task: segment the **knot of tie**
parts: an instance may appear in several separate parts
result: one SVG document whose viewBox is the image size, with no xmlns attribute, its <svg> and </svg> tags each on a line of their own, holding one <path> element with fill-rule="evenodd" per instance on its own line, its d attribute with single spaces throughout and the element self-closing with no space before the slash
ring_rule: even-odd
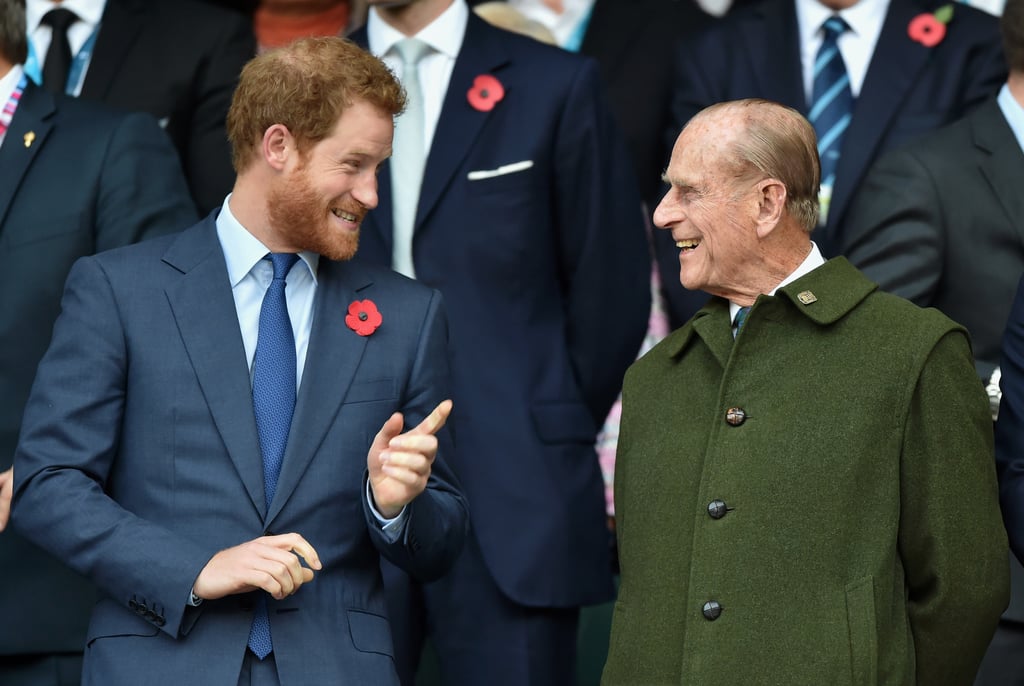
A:
<svg viewBox="0 0 1024 686">
<path fill-rule="evenodd" d="M 68 27 L 80 19 L 73 11 L 63 8 L 56 8 L 47 12 L 41 19 L 42 24 L 50 27 L 55 32 L 65 33 Z"/>
<path fill-rule="evenodd" d="M 417 65 L 420 60 L 429 53 L 431 49 L 428 44 L 418 39 L 412 38 L 406 38 L 395 44 L 395 50 L 401 60 L 404 67 Z"/>
<path fill-rule="evenodd" d="M 294 266 L 300 257 L 294 253 L 270 253 L 263 259 L 267 259 L 272 262 L 274 273 L 273 278 L 276 280 L 285 279 L 293 266 Z"/>
<path fill-rule="evenodd" d="M 825 40 L 835 40 L 849 29 L 849 26 L 843 18 L 837 15 L 833 15 L 823 23 L 822 27 L 825 34 Z"/>
</svg>

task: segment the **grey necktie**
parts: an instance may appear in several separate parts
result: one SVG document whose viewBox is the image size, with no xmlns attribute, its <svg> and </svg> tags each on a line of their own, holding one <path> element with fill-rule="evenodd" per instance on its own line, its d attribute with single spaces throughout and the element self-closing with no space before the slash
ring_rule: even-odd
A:
<svg viewBox="0 0 1024 686">
<path fill-rule="evenodd" d="M 396 43 L 395 49 L 402 61 L 402 82 L 407 94 L 407 103 L 405 111 L 396 121 L 391 164 L 393 219 L 393 242 L 392 265 L 395 270 L 409 277 L 415 277 L 412 249 L 415 221 L 426 156 L 424 141 L 424 110 L 418 72 L 418 62 L 432 50 L 425 42 L 412 38 L 408 38 Z"/>
</svg>

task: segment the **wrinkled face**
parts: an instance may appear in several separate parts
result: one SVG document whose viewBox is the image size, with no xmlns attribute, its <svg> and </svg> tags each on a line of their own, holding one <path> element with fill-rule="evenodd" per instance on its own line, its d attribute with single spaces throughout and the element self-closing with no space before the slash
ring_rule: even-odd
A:
<svg viewBox="0 0 1024 686">
<path fill-rule="evenodd" d="M 390 156 L 393 131 L 393 118 L 366 103 L 357 102 L 345 110 L 339 119 L 331 136 L 317 143 L 304 154 L 296 155 L 289 163 L 277 185 L 268 192 L 268 217 L 270 226 L 279 238 L 295 250 L 309 250 L 334 260 L 348 260 L 355 254 L 358 245 L 359 227 L 367 212 L 377 206 L 377 173 L 382 163 Z"/>
<path fill-rule="evenodd" d="M 679 249 L 680 281 L 686 289 L 703 291 L 726 298 L 747 290 L 745 275 L 758 267 L 756 224 L 758 209 L 757 185 L 751 180 L 741 179 L 722 163 L 725 153 L 722 126 L 712 127 L 701 121 L 694 121 L 680 136 L 675 145 L 665 178 L 671 187 L 655 210 L 654 221 L 657 226 L 671 231 L 674 242 Z"/>
</svg>

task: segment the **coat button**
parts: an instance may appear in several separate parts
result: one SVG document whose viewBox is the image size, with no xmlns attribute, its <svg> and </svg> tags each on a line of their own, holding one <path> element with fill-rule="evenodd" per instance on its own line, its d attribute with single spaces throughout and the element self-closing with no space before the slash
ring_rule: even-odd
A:
<svg viewBox="0 0 1024 686">
<path fill-rule="evenodd" d="M 721 615 L 722 609 L 721 605 L 716 601 L 708 601 L 703 606 L 702 611 L 703 615 L 707 620 L 712 621 L 716 620 Z"/>
<path fill-rule="evenodd" d="M 713 519 L 717 520 L 723 518 L 727 512 L 727 507 L 724 501 L 716 499 L 708 504 L 707 509 L 709 516 Z"/>
<path fill-rule="evenodd" d="M 740 426 L 746 421 L 747 416 L 744 410 L 738 407 L 732 407 L 727 410 L 725 418 L 727 423 L 732 426 Z"/>
</svg>

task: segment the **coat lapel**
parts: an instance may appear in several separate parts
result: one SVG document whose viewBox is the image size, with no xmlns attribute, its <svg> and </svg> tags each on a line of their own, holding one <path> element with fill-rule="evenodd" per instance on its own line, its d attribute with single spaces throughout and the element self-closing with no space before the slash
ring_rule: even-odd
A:
<svg viewBox="0 0 1024 686">
<path fill-rule="evenodd" d="M 211 413 L 229 454 L 254 506 L 262 517 L 266 511 L 264 494 L 262 460 L 253 410 L 250 377 L 225 261 L 216 234 L 215 219 L 211 216 L 179 237 L 164 256 L 164 261 L 182 272 L 182 280 L 167 289 L 167 296 L 186 350 Z"/>
<path fill-rule="evenodd" d="M 0 148 L 0 168 L 3 180 L 0 184 L 0 226 L 1 228 L 17 191 L 21 183 L 39 150 L 43 147 L 53 126 L 53 119 L 57 111 L 53 95 L 29 82 L 26 87 Z M 30 144 L 26 145 L 26 135 L 30 135 Z"/>
<path fill-rule="evenodd" d="M 902 95 L 911 91 L 919 73 L 925 67 L 932 49 L 910 39 L 907 34 L 907 27 L 913 17 L 926 9 L 916 3 L 903 0 L 892 0 L 855 106 L 852 121 L 844 137 L 844 143 L 836 174 L 836 182 L 829 211 L 830 234 L 834 229 L 835 219 L 843 216 L 852 194 L 873 159 L 896 114 L 903 105 Z M 828 239 L 835 245 L 840 244 L 840 236 L 832 236 Z"/>
<path fill-rule="evenodd" d="M 790 0 L 771 0 L 759 4 L 739 27 L 744 45 L 750 46 L 746 53 L 755 57 L 749 65 L 755 81 L 754 88 L 743 97 L 755 95 L 784 104 L 806 114 L 808 109 L 802 75 L 799 31 L 794 2 Z M 778 56 L 779 59 L 760 59 L 759 56 Z"/>
<path fill-rule="evenodd" d="M 371 280 L 355 263 L 340 263 L 321 258 L 318 270 L 318 281 L 314 317 L 303 375 L 275 496 L 266 519 L 268 527 L 293 493 L 335 419 L 362 358 L 368 338 L 357 334 L 345 324 L 345 316 L 350 303 L 359 297 L 359 292 L 371 284 Z"/>
<path fill-rule="evenodd" d="M 108 0 L 102 16 L 100 30 L 82 89 L 81 95 L 85 98 L 103 100 L 116 80 L 116 75 L 128 52 L 140 34 L 144 23 L 147 3 L 143 0 Z"/>
<path fill-rule="evenodd" d="M 1024 195 L 1020 190 L 1021 181 L 1024 177 L 1024 152 L 1015 137 L 1000 109 L 996 100 L 992 99 L 979 107 L 970 120 L 975 145 L 986 155 L 980 164 L 981 172 L 992 188 L 1012 224 L 1024 241 Z"/>
</svg>

